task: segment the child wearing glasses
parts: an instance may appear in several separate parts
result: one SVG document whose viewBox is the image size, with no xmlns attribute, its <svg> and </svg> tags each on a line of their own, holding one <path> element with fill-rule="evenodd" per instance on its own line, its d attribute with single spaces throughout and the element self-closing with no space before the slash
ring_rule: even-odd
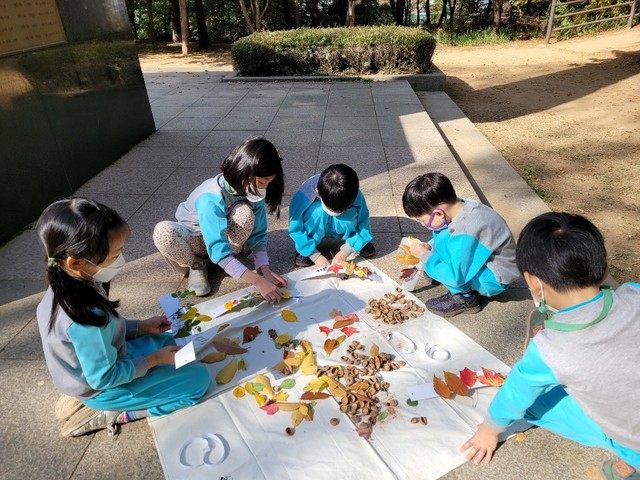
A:
<svg viewBox="0 0 640 480">
<path fill-rule="evenodd" d="M 503 292 L 520 275 L 515 262 L 515 241 L 505 221 L 491 208 L 473 200 L 463 199 L 458 197 L 449 179 L 441 173 L 428 173 L 417 177 L 406 186 L 403 196 L 403 207 L 406 214 L 422 224 L 432 232 L 432 238 L 427 244 L 415 243 L 410 246 L 411 253 L 421 259 L 426 275 L 445 286 L 449 291 L 442 296 L 428 300 L 426 306 L 433 313 L 446 318 L 465 313 L 477 313 L 482 309 L 480 296 L 491 297 Z"/>
</svg>

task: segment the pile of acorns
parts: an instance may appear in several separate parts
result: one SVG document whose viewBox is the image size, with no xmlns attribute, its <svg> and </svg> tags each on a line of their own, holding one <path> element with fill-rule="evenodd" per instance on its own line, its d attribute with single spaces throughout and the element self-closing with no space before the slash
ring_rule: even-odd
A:
<svg viewBox="0 0 640 480">
<path fill-rule="evenodd" d="M 360 430 L 369 430 L 377 422 L 379 414 L 384 407 L 389 411 L 398 406 L 398 400 L 392 399 L 381 402 L 377 395 L 381 391 L 387 392 L 390 384 L 375 376 L 381 371 L 390 371 L 398 369 L 406 365 L 404 361 L 394 361 L 394 355 L 377 351 L 377 346 L 372 348 L 372 356 L 363 353 L 366 347 L 357 341 L 353 341 L 347 349 L 348 355 L 342 356 L 341 360 L 348 364 L 344 366 L 330 366 L 318 367 L 317 377 L 325 376 L 343 380 L 347 393 L 340 401 L 340 411 L 348 415 L 354 424 L 359 424 Z"/>
<path fill-rule="evenodd" d="M 378 299 L 370 298 L 368 302 L 368 307 L 364 310 L 366 314 L 371 314 L 374 319 L 381 320 L 385 323 L 390 324 L 400 324 L 411 318 L 416 318 L 425 311 L 424 307 L 417 305 L 413 300 L 407 299 L 403 293 L 401 287 L 396 287 L 396 294 L 392 293 L 386 293 L 382 299 Z"/>
</svg>

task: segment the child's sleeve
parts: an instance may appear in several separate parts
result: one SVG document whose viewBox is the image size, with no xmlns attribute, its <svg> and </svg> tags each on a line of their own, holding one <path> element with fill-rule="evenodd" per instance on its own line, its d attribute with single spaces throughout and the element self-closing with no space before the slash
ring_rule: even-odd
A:
<svg viewBox="0 0 640 480">
<path fill-rule="evenodd" d="M 474 278 L 489 259 L 492 252 L 471 235 L 462 234 L 458 235 L 450 235 L 449 241 L 444 245 L 446 252 L 439 251 L 444 246 L 435 239 L 434 244 L 435 248 L 424 264 L 425 274 L 452 288 L 462 287 Z"/>
<path fill-rule="evenodd" d="M 131 340 L 136 338 L 138 334 L 139 320 L 132 320 L 125 318 L 121 316 L 125 322 L 126 327 L 126 331 L 125 340 Z"/>
<path fill-rule="evenodd" d="M 211 260 L 224 269 L 226 273 L 236 279 L 241 277 L 247 269 L 242 263 L 233 256 L 227 237 L 225 235 L 227 228 L 227 221 L 224 200 L 219 196 L 208 193 L 200 196 L 195 203 L 195 208 L 198 215 L 198 220 L 207 252 Z"/>
<path fill-rule="evenodd" d="M 527 409 L 542 395 L 559 384 L 553 372 L 543 360 L 534 342 L 530 342 L 521 360 L 516 363 L 489 406 L 485 422 L 494 432 L 502 432 L 515 421 L 523 418 Z"/>
<path fill-rule="evenodd" d="M 254 262 L 256 270 L 265 265 L 269 265 L 269 260 L 266 247 L 267 243 L 267 222 L 265 202 L 261 201 L 255 204 L 254 215 L 254 227 L 247 241 L 248 246 L 254 254 Z"/>
<path fill-rule="evenodd" d="M 360 252 L 364 246 L 368 244 L 373 238 L 371 231 L 369 212 L 365 199 L 361 192 L 359 191 L 353 206 L 356 210 L 356 223 L 354 232 L 345 242 L 341 249 L 347 256 L 354 252 Z"/>
<path fill-rule="evenodd" d="M 91 389 L 101 391 L 131 382 L 134 379 L 144 376 L 149 369 L 145 358 L 141 357 L 133 359 L 117 360 L 118 352 L 112 344 L 113 326 L 99 327 L 80 325 L 74 322 L 69 328 L 67 332 L 73 346 L 84 376 Z"/>
<path fill-rule="evenodd" d="M 311 203 L 307 197 L 301 191 L 297 191 L 294 195 L 290 203 L 289 214 L 289 227 L 288 232 L 294 243 L 294 247 L 300 255 L 312 258 L 312 256 L 317 250 L 316 242 L 307 233 L 304 226 L 303 217 L 306 210 Z"/>
</svg>

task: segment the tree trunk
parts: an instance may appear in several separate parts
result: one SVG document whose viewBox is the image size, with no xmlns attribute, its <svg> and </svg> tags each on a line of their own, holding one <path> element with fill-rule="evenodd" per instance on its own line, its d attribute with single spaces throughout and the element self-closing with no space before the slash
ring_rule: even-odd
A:
<svg viewBox="0 0 640 480">
<path fill-rule="evenodd" d="M 186 0 L 179 0 L 180 15 L 181 27 L 181 34 L 182 54 L 187 56 L 190 52 L 189 39 L 188 14 L 187 9 Z"/>
<path fill-rule="evenodd" d="M 282 4 L 283 8 L 284 18 L 285 16 L 285 29 L 288 30 L 292 28 L 291 17 L 290 7 L 289 0 L 283 0 Z"/>
<path fill-rule="evenodd" d="M 416 0 L 416 16 L 417 14 L 416 21 L 416 26 L 419 27 L 420 25 L 420 0 Z"/>
<path fill-rule="evenodd" d="M 532 14 L 531 13 L 532 4 L 532 0 L 527 0 L 526 6 L 525 9 L 525 13 L 528 15 Z"/>
<path fill-rule="evenodd" d="M 295 24 L 296 28 L 300 28 L 301 26 L 301 0 L 294 0 L 295 12 Z"/>
<path fill-rule="evenodd" d="M 447 4 L 446 0 L 442 0 L 442 9 L 440 17 L 437 24 L 437 28 L 441 28 L 444 23 L 447 13 Z"/>
<path fill-rule="evenodd" d="M 180 32 L 181 28 L 180 23 L 180 13 L 179 0 L 170 0 L 171 13 L 172 35 L 172 41 L 175 43 L 181 42 L 181 37 Z"/>
<path fill-rule="evenodd" d="M 194 9 L 196 17 L 198 34 L 199 44 L 199 48 L 205 48 L 210 44 L 206 24 L 206 17 L 203 4 L 203 0 L 195 0 L 194 5 Z"/>
<path fill-rule="evenodd" d="M 494 32 L 497 32 L 500 26 L 500 22 L 502 13 L 502 0 L 492 0 L 493 19 L 492 23 Z"/>
<path fill-rule="evenodd" d="M 133 35 L 136 40 L 138 39 L 136 23 L 135 22 L 134 0 L 125 0 L 129 21 L 129 22 L 131 26 Z"/>
<path fill-rule="evenodd" d="M 157 42 L 155 32 L 154 24 L 153 7 L 152 0 L 145 0 L 149 23 L 149 35 L 150 35 L 153 47 L 156 48 L 157 46 Z"/>
<path fill-rule="evenodd" d="M 346 0 L 337 0 L 338 21 L 339 25 L 346 25 L 347 20 L 346 17 L 347 7 Z"/>
<path fill-rule="evenodd" d="M 447 0 L 449 1 L 449 10 L 450 14 L 449 23 L 449 30 L 452 31 L 453 29 L 453 24 L 455 15 L 456 1 L 457 0 L 453 0 L 453 3 L 451 3 L 451 0 Z"/>
<path fill-rule="evenodd" d="M 311 23 L 312 27 L 318 27 L 320 24 L 319 1 L 320 0 L 310 0 L 310 5 Z"/>
<path fill-rule="evenodd" d="M 430 6 L 430 0 L 426 0 L 425 5 L 425 12 L 426 18 L 425 16 L 425 21 L 422 25 L 428 27 L 426 28 L 431 28 Z"/>
<path fill-rule="evenodd" d="M 256 31 L 254 26 L 252 22 L 246 7 L 244 0 L 239 0 L 242 13 L 250 33 L 254 33 Z M 251 2 L 250 4 L 251 8 L 253 8 Z"/>
<path fill-rule="evenodd" d="M 350 28 L 355 26 L 355 7 L 363 2 L 361 1 L 363 0 L 348 0 L 347 20 L 347 24 Z"/>
<path fill-rule="evenodd" d="M 395 0 L 395 8 L 393 12 L 393 16 L 397 26 L 403 25 L 404 21 L 406 4 L 406 0 Z"/>
</svg>

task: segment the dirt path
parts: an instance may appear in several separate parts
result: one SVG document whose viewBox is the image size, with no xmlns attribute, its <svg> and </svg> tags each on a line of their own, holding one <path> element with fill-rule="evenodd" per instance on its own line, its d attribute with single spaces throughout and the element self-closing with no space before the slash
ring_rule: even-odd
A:
<svg viewBox="0 0 640 480">
<path fill-rule="evenodd" d="M 583 214 L 594 222 L 604 233 L 609 251 L 612 275 L 619 281 L 640 281 L 640 156 L 640 27 L 547 45 L 539 40 L 493 46 L 471 47 L 438 47 L 433 61 L 447 76 L 447 92 L 492 143 L 553 209 Z M 175 68 L 182 70 L 231 70 L 228 54 L 223 52 L 202 52 L 184 61 L 177 48 L 159 53 L 141 52 L 141 63 L 144 71 Z"/>
</svg>

